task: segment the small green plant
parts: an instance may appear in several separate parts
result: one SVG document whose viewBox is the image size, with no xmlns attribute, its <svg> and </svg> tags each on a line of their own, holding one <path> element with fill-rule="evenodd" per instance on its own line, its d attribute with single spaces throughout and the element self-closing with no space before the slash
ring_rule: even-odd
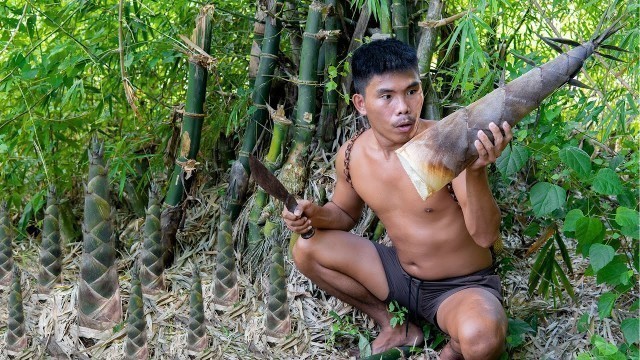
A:
<svg viewBox="0 0 640 360">
<path fill-rule="evenodd" d="M 422 328 L 427 347 L 432 348 L 430 349 L 435 349 L 444 342 L 446 338 L 443 332 L 439 330 L 436 326 L 428 323 L 426 323 Z"/>
<path fill-rule="evenodd" d="M 396 326 L 404 324 L 408 310 L 404 307 L 399 305 L 396 301 L 391 301 L 388 306 L 388 310 L 393 316 L 390 321 L 391 328 Z"/>
<path fill-rule="evenodd" d="M 520 319 L 514 318 L 508 318 L 508 327 L 506 341 L 507 345 L 507 349 L 510 353 L 514 349 L 524 344 L 525 340 L 525 335 L 533 333 L 534 335 L 536 332 L 535 326 L 533 326 L 528 322 Z"/>
<path fill-rule="evenodd" d="M 326 342 L 328 347 L 334 347 L 337 336 L 347 336 L 358 339 L 358 347 L 360 351 L 360 356 L 365 357 L 371 355 L 371 349 L 369 345 L 371 336 L 368 331 L 361 332 L 358 326 L 355 325 L 349 317 L 341 316 L 334 311 L 330 311 L 329 315 L 334 319 L 334 321 L 331 326 L 331 332 L 328 337 Z"/>
</svg>

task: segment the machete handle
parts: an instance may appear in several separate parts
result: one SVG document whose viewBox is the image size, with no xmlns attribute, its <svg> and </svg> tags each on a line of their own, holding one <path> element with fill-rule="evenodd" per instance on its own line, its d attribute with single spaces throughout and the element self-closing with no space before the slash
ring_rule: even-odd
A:
<svg viewBox="0 0 640 360">
<path fill-rule="evenodd" d="M 305 233 L 301 234 L 302 238 L 307 239 L 311 238 L 315 233 L 315 229 L 313 228 L 310 229 L 310 230 Z"/>
</svg>

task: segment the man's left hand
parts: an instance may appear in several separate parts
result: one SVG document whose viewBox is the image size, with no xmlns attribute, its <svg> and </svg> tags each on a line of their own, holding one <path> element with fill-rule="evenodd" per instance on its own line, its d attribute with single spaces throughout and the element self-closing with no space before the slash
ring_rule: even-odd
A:
<svg viewBox="0 0 640 360">
<path fill-rule="evenodd" d="M 477 160 L 469 166 L 469 169 L 474 170 L 479 170 L 496 161 L 513 137 L 511 127 L 506 121 L 501 125 L 505 135 L 495 123 L 490 123 L 489 128 L 493 135 L 494 140 L 493 143 L 483 131 L 478 131 L 478 139 L 474 143 L 479 156 Z"/>
</svg>

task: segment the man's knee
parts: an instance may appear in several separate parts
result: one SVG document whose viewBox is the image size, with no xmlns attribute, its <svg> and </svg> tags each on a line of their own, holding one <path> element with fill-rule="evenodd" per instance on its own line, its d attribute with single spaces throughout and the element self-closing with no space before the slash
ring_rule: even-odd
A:
<svg viewBox="0 0 640 360">
<path fill-rule="evenodd" d="M 296 240 L 292 249 L 292 255 L 294 262 L 296 266 L 301 272 L 305 273 L 306 268 L 314 261 L 314 250 L 317 245 L 317 241 L 314 241 L 317 236 L 319 235 L 316 229 L 316 234 L 311 238 L 305 239 L 301 236 Z"/>
<path fill-rule="evenodd" d="M 458 339 L 463 356 L 467 360 L 480 359 L 498 359 L 505 349 L 506 327 L 507 329 L 506 321 L 500 317 L 495 319 L 483 319 L 479 321 L 470 321 L 463 325 L 460 330 Z"/>
</svg>

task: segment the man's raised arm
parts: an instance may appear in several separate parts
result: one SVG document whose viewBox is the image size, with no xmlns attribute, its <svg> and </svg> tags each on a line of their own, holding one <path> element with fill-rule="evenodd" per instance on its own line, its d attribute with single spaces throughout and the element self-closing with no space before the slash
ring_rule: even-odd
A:
<svg viewBox="0 0 640 360">
<path fill-rule="evenodd" d="M 491 192 L 488 181 L 486 166 L 495 162 L 512 138 L 512 134 L 510 126 L 506 122 L 503 124 L 504 136 L 496 124 L 491 124 L 490 128 L 496 141 L 494 145 L 484 133 L 478 135 L 479 139 L 475 143 L 479 158 L 458 176 L 453 182 L 453 187 L 463 212 L 467 229 L 475 242 L 479 245 L 486 248 L 490 247 L 498 238 L 501 218 L 499 209 Z"/>
</svg>

